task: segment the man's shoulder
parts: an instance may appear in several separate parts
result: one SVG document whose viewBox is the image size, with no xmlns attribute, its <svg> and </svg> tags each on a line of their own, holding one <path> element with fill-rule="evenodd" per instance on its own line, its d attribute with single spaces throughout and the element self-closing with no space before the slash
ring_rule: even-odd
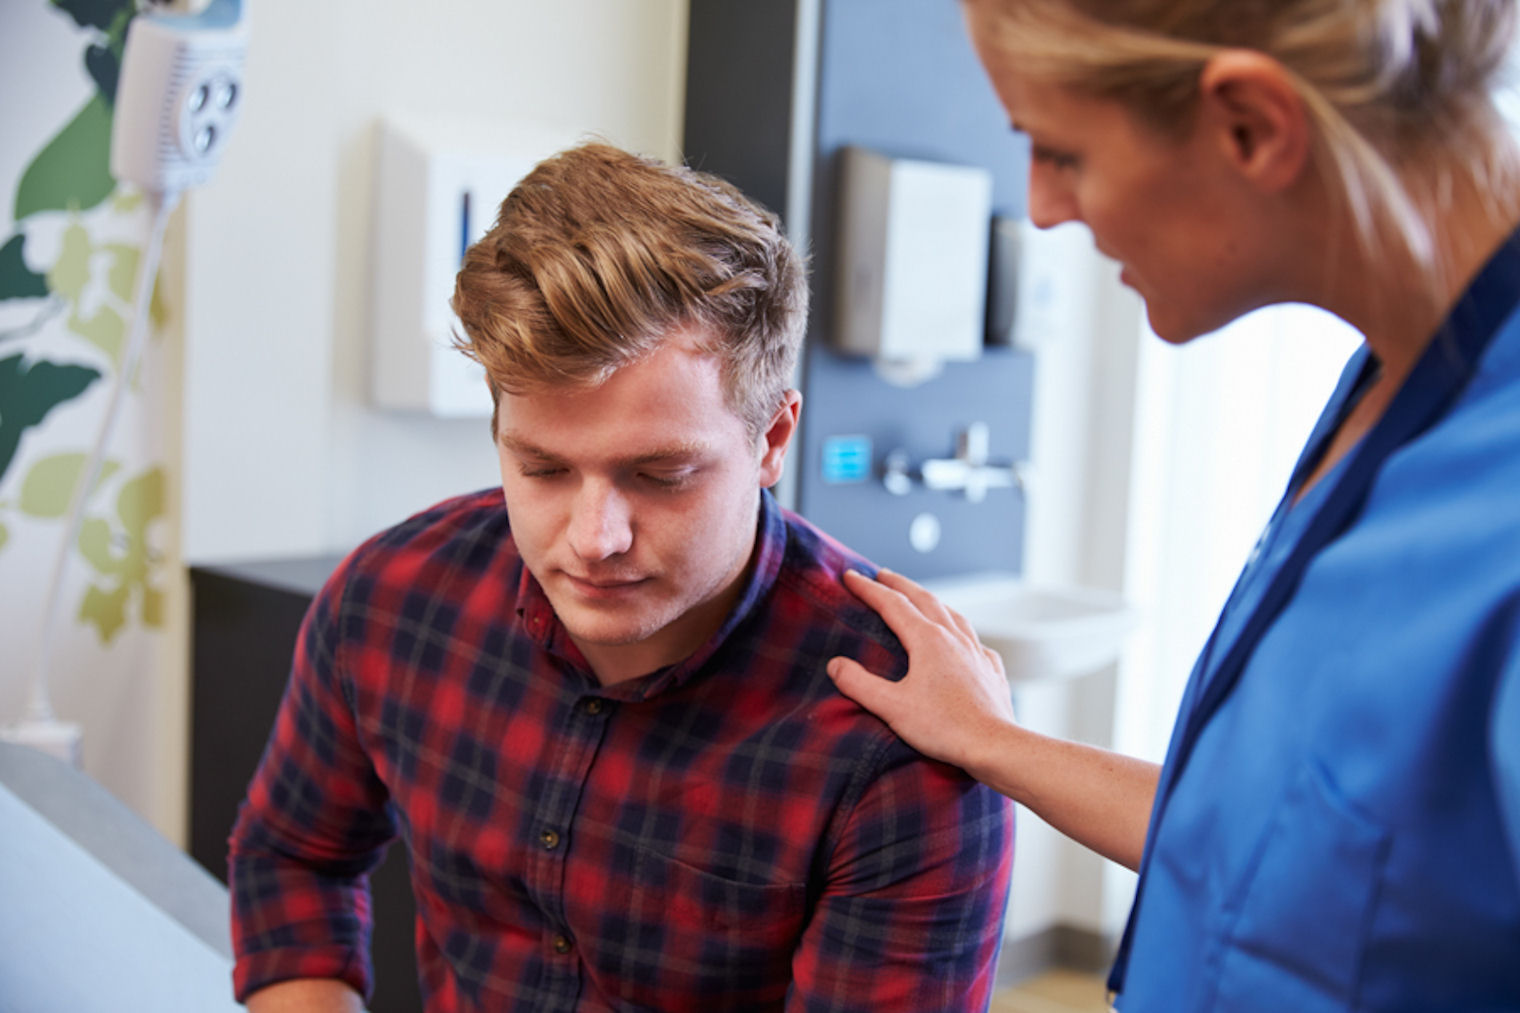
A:
<svg viewBox="0 0 1520 1013">
<path fill-rule="evenodd" d="M 790 611 L 787 620 L 806 624 L 808 636 L 799 639 L 799 666 L 812 676 L 808 727 L 821 736 L 828 729 L 836 734 L 828 743 L 838 755 L 850 757 L 855 775 L 850 788 L 853 798 L 890 775 L 898 785 L 913 784 L 912 794 L 926 805 L 959 805 L 963 816 L 990 814 L 999 821 L 1006 820 L 1006 799 L 959 770 L 928 759 L 897 736 L 882 720 L 841 693 L 823 672 L 823 663 L 837 654 L 848 655 L 879 676 L 899 680 L 908 670 L 908 653 L 881 617 L 844 587 L 842 574 L 852 568 L 874 576 L 877 566 L 797 515 L 784 511 L 787 528 L 787 548 L 776 582 L 779 606 Z M 816 650 L 820 657 L 806 657 Z"/>
<path fill-rule="evenodd" d="M 460 541 L 476 537 L 487 529 L 495 528 L 505 532 L 508 526 L 503 495 L 500 487 L 490 487 L 447 498 L 417 512 L 373 536 L 369 542 L 379 545 L 394 546 L 413 544 L 419 541 L 429 543 Z"/>
<path fill-rule="evenodd" d="M 865 655 L 856 659 L 889 679 L 898 679 L 906 672 L 907 654 L 894 633 L 874 610 L 865 605 L 848 590 L 842 580 L 844 572 L 853 569 L 875 576 L 876 565 L 798 515 L 783 510 L 786 527 L 786 546 L 776 580 L 778 591 L 787 598 L 787 606 L 795 611 L 795 620 L 823 634 L 834 634 L 820 639 L 818 643 L 846 642 Z"/>
<path fill-rule="evenodd" d="M 506 567 L 515 569 L 518 564 L 500 488 L 490 488 L 442 500 L 371 536 L 351 553 L 339 570 L 346 582 L 401 584 L 419 590 L 436 590 L 446 582 L 445 578 L 477 578 Z"/>
</svg>

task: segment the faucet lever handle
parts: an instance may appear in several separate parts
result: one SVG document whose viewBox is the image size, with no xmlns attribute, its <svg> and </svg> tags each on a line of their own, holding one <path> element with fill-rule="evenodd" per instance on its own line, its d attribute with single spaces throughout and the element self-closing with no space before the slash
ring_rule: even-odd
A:
<svg viewBox="0 0 1520 1013">
<path fill-rule="evenodd" d="M 885 459 L 882 480 L 887 490 L 894 495 L 907 495 L 912 489 L 914 484 L 911 465 L 907 452 L 900 448 L 889 453 Z"/>
<path fill-rule="evenodd" d="M 977 421 L 971 423 L 959 434 L 957 452 L 957 457 L 972 467 L 979 467 L 985 464 L 988 458 L 989 428 L 985 422 Z"/>
</svg>

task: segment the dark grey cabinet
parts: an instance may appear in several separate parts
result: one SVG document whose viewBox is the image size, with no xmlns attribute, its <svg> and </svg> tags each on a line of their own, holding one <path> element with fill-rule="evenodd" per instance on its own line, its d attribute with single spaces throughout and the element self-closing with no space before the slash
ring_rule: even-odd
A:
<svg viewBox="0 0 1520 1013">
<path fill-rule="evenodd" d="M 240 802 L 261 755 L 287 680 L 295 636 L 308 605 L 339 560 L 332 556 L 191 568 L 193 615 L 189 847 L 192 858 L 225 883 L 227 840 Z M 413 931 L 415 909 L 404 848 L 397 843 L 371 877 L 375 929 L 372 944 L 376 984 L 371 1013 L 414 1013 L 422 1008 L 416 976 Z"/>
</svg>

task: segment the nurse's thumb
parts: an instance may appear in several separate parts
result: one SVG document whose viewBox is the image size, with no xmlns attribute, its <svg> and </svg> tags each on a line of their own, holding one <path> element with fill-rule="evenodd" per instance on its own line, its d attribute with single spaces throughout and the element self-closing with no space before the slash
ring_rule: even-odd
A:
<svg viewBox="0 0 1520 1013">
<path fill-rule="evenodd" d="M 872 673 L 851 658 L 836 657 L 827 662 L 826 671 L 841 692 L 865 708 L 885 718 L 884 710 L 890 709 L 891 682 Z"/>
</svg>

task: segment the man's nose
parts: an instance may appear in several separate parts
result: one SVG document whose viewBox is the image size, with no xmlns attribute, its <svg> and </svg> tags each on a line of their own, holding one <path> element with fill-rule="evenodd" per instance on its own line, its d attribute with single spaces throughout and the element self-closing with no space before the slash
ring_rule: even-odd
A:
<svg viewBox="0 0 1520 1013">
<path fill-rule="evenodd" d="M 626 497 L 610 483 L 594 480 L 586 480 L 578 492 L 573 506 L 569 529 L 570 548 L 581 558 L 590 561 L 600 561 L 626 552 L 631 548 L 632 534 L 631 512 Z"/>
</svg>

